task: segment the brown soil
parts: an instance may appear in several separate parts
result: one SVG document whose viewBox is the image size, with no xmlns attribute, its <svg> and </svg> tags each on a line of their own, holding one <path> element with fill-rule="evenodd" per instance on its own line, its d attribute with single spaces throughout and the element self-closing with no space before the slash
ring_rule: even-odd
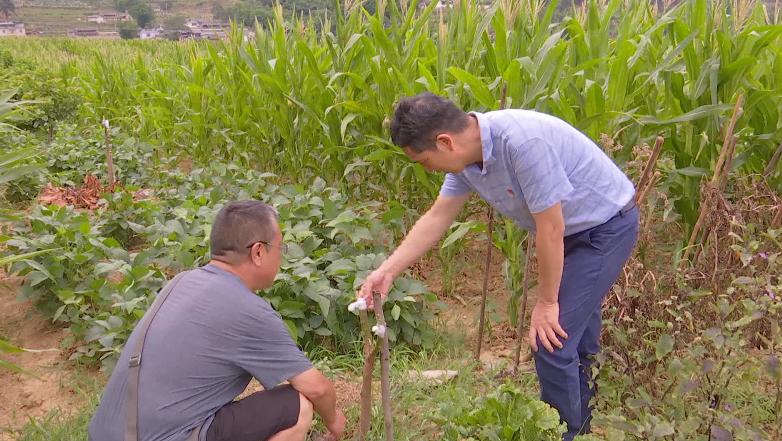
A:
<svg viewBox="0 0 782 441">
<path fill-rule="evenodd" d="M 454 290 L 450 293 L 443 293 L 442 271 L 436 258 L 430 257 L 422 261 L 416 268 L 416 276 L 425 281 L 427 285 L 448 307 L 439 315 L 445 329 L 463 332 L 468 349 L 471 353 L 475 350 L 486 260 L 486 240 L 481 238 L 468 242 L 463 251 L 455 260 L 459 266 L 459 270 L 455 276 Z M 481 354 L 481 360 L 485 367 L 512 364 L 516 343 L 516 330 L 512 329 L 507 321 L 507 304 L 509 295 L 502 272 L 504 258 L 496 247 L 492 252 L 487 293 L 487 319 L 490 329 L 484 332 Z M 526 323 L 536 300 L 536 291 L 533 287 L 528 293 Z M 527 343 L 522 343 L 522 356 L 529 351 Z M 526 363 L 521 370 L 528 370 L 532 366 Z M 499 321 L 492 320 L 492 316 L 497 317 Z M 493 303 L 494 309 L 489 308 Z"/>
<path fill-rule="evenodd" d="M 32 349 L 55 349 L 51 351 L 13 354 L 0 354 L 3 360 L 9 361 L 35 376 L 0 369 L 0 388 L 2 395 L 0 402 L 0 440 L 5 432 L 20 428 L 32 417 L 40 417 L 57 408 L 66 414 L 70 410 L 77 410 L 83 407 L 83 400 L 75 390 L 73 368 L 66 365 L 63 354 L 57 349 L 66 335 L 66 331 L 53 325 L 29 302 L 20 302 L 15 298 L 19 280 L 9 279 L 3 275 L 0 279 L 0 336 L 16 346 Z"/>
</svg>

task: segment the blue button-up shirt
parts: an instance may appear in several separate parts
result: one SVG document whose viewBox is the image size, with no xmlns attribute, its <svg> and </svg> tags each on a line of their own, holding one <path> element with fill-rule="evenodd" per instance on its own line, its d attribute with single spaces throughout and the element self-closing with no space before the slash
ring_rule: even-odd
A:
<svg viewBox="0 0 782 441">
<path fill-rule="evenodd" d="M 573 127 L 556 117 L 528 110 L 509 109 L 485 113 L 471 112 L 477 119 L 481 134 L 483 157 L 483 167 L 473 163 L 457 174 L 447 173 L 440 194 L 444 196 L 455 196 L 474 191 L 501 213 L 513 219 L 519 227 L 535 232 L 535 223 L 532 214 L 541 212 L 561 201 L 566 235 L 571 235 L 604 223 L 612 217 L 634 197 L 635 191 L 632 182 L 593 141 Z"/>
</svg>

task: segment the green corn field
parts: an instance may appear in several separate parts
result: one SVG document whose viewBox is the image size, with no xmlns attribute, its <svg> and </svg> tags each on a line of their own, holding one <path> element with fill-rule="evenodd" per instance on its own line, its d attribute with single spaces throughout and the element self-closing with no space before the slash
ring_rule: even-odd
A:
<svg viewBox="0 0 782 441">
<path fill-rule="evenodd" d="M 638 248 L 604 303 L 603 357 L 594 373 L 600 392 L 595 407 L 595 433 L 582 440 L 782 440 L 782 9 L 777 1 L 737 0 L 514 0 L 433 2 L 402 0 L 334 0 L 326 14 L 290 13 L 276 4 L 273 17 L 248 33 L 236 23 L 222 41 L 97 40 L 57 37 L 0 38 L 0 261 L 9 305 L 34 304 L 29 315 L 0 315 L 0 386 L 35 376 L 36 341 L 22 340 L 18 331 L 33 312 L 63 335 L 57 368 L 104 382 L 131 331 L 163 283 L 176 272 L 208 262 L 208 233 L 216 211 L 229 200 L 258 197 L 277 206 L 290 253 L 268 297 L 297 341 L 332 376 L 353 385 L 362 363 L 358 319 L 345 311 L 365 276 L 381 262 L 438 195 L 443 176 L 410 161 L 389 137 L 390 117 L 399 98 L 428 91 L 449 98 L 467 110 L 532 109 L 560 117 L 596 141 L 644 193 Z M 559 439 L 556 412 L 538 402 L 534 375 L 510 377 L 470 361 L 488 243 L 495 252 L 490 264 L 487 347 L 502 355 L 515 345 L 517 324 L 524 325 L 523 284 L 534 294 L 535 259 L 525 259 L 529 236 L 496 214 L 490 238 L 485 204 L 473 199 L 441 246 L 395 284 L 385 308 L 393 345 L 393 391 L 401 407 L 396 414 L 399 439 Z M 98 392 L 88 387 L 75 415 L 38 415 L 23 424 L 14 416 L 0 421 L 0 432 L 21 440 L 81 439 Z M 103 184 L 91 205 L 50 206 L 43 196 L 54 189 L 85 189 L 88 176 Z M 437 388 L 408 380 L 407 371 L 432 367 L 460 369 L 459 378 Z M 523 424 L 496 410 L 508 408 L 527 415 Z M 109 187 L 108 149 L 119 185 Z M 15 394 L 8 415 L 26 407 Z M 381 440 L 379 411 L 371 435 Z M 357 418 L 358 407 L 349 402 L 348 418 Z"/>
</svg>

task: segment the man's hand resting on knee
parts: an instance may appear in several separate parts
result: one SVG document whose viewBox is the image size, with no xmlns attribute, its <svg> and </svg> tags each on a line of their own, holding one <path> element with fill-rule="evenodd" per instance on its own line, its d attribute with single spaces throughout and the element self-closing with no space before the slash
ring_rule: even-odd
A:
<svg viewBox="0 0 782 441">
<path fill-rule="evenodd" d="M 342 438 L 345 431 L 346 419 L 342 411 L 336 409 L 336 393 L 333 384 L 321 373 L 317 369 L 312 368 L 290 379 L 289 382 L 293 388 L 306 397 L 313 405 L 315 411 L 320 415 L 323 420 L 325 425 L 329 432 L 325 439 L 329 441 L 336 441 Z"/>
</svg>

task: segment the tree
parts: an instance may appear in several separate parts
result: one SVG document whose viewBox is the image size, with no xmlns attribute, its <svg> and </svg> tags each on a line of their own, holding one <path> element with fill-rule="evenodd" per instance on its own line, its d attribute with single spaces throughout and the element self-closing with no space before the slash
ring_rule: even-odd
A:
<svg viewBox="0 0 782 441">
<path fill-rule="evenodd" d="M 139 2 L 134 4 L 130 6 L 128 11 L 132 17 L 133 17 L 140 28 L 146 28 L 150 23 L 154 21 L 155 17 L 154 11 L 151 6 L 147 3 L 143 3 Z"/>
<path fill-rule="evenodd" d="M 119 34 L 122 39 L 133 39 L 138 37 L 138 33 L 139 29 L 135 22 L 124 22 L 119 24 Z"/>
<path fill-rule="evenodd" d="M 273 10 L 259 1 L 244 0 L 227 7 L 214 7 L 213 12 L 216 18 L 223 20 L 232 19 L 246 26 L 253 26 L 256 20 L 262 25 L 265 26 L 268 20 L 273 19 L 274 15 Z"/>
<path fill-rule="evenodd" d="M 15 6 L 12 0 L 0 0 L 0 12 L 4 15 L 6 22 L 11 15 L 15 13 Z"/>
<path fill-rule="evenodd" d="M 185 25 L 186 19 L 184 16 L 179 15 L 175 15 L 170 17 L 165 20 L 163 25 L 165 29 L 170 30 L 178 30 L 185 29 Z"/>
<path fill-rule="evenodd" d="M 229 18 L 225 9 L 222 4 L 218 3 L 214 3 L 212 7 L 212 14 L 216 19 L 220 20 L 224 20 L 228 18 Z"/>
<path fill-rule="evenodd" d="M 114 9 L 119 12 L 123 12 L 127 11 L 130 7 L 136 3 L 136 0 L 114 0 L 113 5 L 114 3 Z"/>
</svg>

